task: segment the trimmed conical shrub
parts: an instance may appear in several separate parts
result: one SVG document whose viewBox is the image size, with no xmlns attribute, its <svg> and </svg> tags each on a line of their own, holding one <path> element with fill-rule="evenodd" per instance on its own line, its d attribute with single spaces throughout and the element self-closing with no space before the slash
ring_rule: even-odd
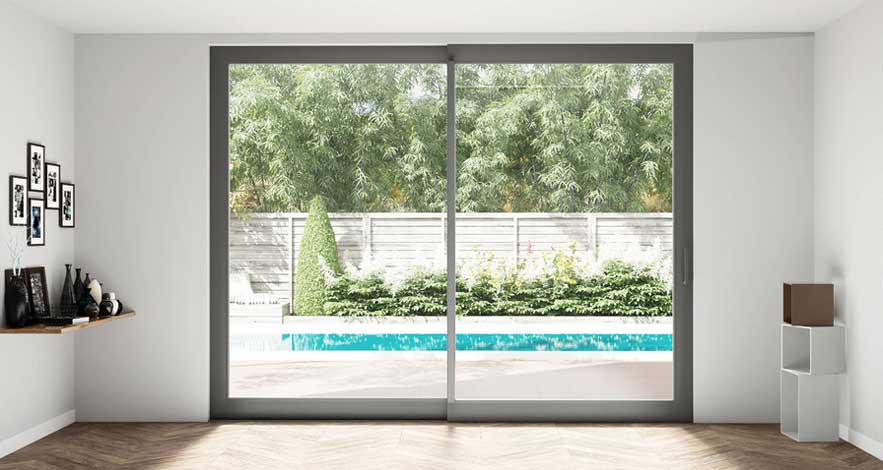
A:
<svg viewBox="0 0 883 470">
<path fill-rule="evenodd" d="M 326 209 L 325 201 L 322 197 L 318 196 L 311 200 L 298 257 L 295 280 L 294 310 L 296 315 L 321 315 L 326 297 L 326 282 L 320 258 L 324 261 L 325 266 L 336 274 L 341 272 L 338 257 L 337 246 L 334 233 Z"/>
</svg>

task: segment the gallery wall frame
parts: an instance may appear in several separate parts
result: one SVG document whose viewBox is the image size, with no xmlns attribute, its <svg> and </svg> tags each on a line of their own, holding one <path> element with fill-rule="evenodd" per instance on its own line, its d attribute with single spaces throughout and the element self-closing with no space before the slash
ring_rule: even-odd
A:
<svg viewBox="0 0 883 470">
<path fill-rule="evenodd" d="M 45 246 L 46 241 L 45 210 L 45 200 L 38 198 L 28 198 L 28 222 L 27 226 L 28 234 L 27 238 L 28 242 L 28 246 Z"/>
<path fill-rule="evenodd" d="M 26 165 L 28 178 L 28 191 L 33 192 L 43 192 L 45 188 L 44 178 L 45 174 L 45 155 L 46 151 L 45 146 L 37 143 L 29 142 L 27 145 Z"/>
<path fill-rule="evenodd" d="M 28 222 L 27 211 L 27 184 L 28 178 L 23 176 L 13 175 L 9 175 L 9 226 L 26 226 Z"/>
<path fill-rule="evenodd" d="M 60 207 L 58 213 L 59 226 L 63 228 L 76 228 L 76 189 L 75 184 L 63 182 L 60 185 Z"/>
<path fill-rule="evenodd" d="M 49 162 L 45 162 L 44 179 L 44 194 L 46 205 L 46 209 L 59 209 L 60 205 L 60 198 L 59 194 L 61 173 L 61 168 L 60 164 Z"/>
</svg>

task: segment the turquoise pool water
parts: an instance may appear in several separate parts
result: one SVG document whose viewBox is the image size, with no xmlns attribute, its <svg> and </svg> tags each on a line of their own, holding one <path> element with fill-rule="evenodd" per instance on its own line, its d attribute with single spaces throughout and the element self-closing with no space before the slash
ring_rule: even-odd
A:
<svg viewBox="0 0 883 470">
<path fill-rule="evenodd" d="M 457 349 L 463 351 L 516 351 L 520 352 L 537 351 L 672 351 L 672 334 L 457 334 L 456 339 Z M 445 351 L 447 347 L 446 335 L 442 334 L 268 334 L 264 335 L 234 335 L 231 339 L 231 349 L 235 352 L 278 351 Z"/>
</svg>

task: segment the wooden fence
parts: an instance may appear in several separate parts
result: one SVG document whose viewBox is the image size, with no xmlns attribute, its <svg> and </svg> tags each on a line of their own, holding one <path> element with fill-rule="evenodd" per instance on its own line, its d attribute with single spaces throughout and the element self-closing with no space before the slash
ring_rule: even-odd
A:
<svg viewBox="0 0 883 470">
<path fill-rule="evenodd" d="M 631 250 L 647 250 L 656 246 L 669 256 L 672 250 L 672 213 L 464 213 L 457 215 L 456 258 L 460 262 L 479 253 L 492 253 L 497 257 L 507 257 L 515 261 L 531 253 L 541 253 L 574 245 L 579 255 L 611 256 Z M 351 264 L 358 267 L 369 261 L 386 269 L 402 269 L 410 266 L 440 263 L 443 267 L 446 247 L 446 215 L 437 213 L 333 213 L 329 215 L 336 237 L 341 265 Z M 260 213 L 230 218 L 230 271 L 248 273 L 255 292 L 272 293 L 284 301 L 291 298 L 294 287 L 294 274 L 307 213 Z"/>
</svg>

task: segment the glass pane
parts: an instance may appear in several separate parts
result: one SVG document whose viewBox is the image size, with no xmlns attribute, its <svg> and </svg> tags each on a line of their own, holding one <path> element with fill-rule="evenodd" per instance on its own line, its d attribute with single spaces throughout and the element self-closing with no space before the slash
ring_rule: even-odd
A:
<svg viewBox="0 0 883 470">
<path fill-rule="evenodd" d="M 672 399 L 672 66 L 639 64 L 489 65 L 457 65 L 457 190 L 456 200 L 457 324 L 456 399 L 542 399 L 601 400 Z"/>
<path fill-rule="evenodd" d="M 361 64 L 357 65 L 235 65 L 230 67 L 230 384 L 230 397 L 274 397 L 411 398 L 444 397 L 446 385 L 445 203 L 446 199 L 446 71 L 444 65 Z"/>
</svg>

